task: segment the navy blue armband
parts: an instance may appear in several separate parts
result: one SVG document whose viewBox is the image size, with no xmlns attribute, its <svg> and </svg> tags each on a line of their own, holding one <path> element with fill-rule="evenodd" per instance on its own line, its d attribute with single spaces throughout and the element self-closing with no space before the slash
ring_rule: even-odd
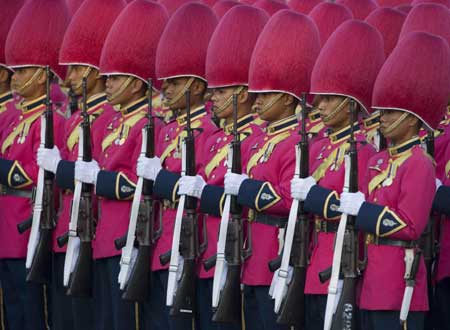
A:
<svg viewBox="0 0 450 330">
<path fill-rule="evenodd" d="M 336 191 L 330 189 L 324 188 L 317 184 L 310 189 L 308 194 L 304 203 L 305 211 L 315 214 L 325 219 L 333 219 L 340 216 L 342 214 L 337 211 L 340 205 L 339 197 Z"/>
<path fill-rule="evenodd" d="M 75 186 L 74 180 L 75 166 L 75 162 L 63 160 L 61 160 L 58 164 L 56 172 L 56 182 L 58 186 L 62 189 L 69 189 L 73 191 Z"/>
<path fill-rule="evenodd" d="M 31 178 L 27 174 L 18 161 L 13 161 L 4 159 L 0 159 L 0 183 L 1 183 L 15 189 L 20 189 L 32 184 L 33 182 Z"/>
<path fill-rule="evenodd" d="M 136 185 L 130 180 L 121 172 L 117 172 L 107 171 L 101 170 L 97 176 L 96 189 L 96 194 L 103 197 L 110 199 L 123 200 L 131 199 L 133 196 L 135 191 Z"/>
<path fill-rule="evenodd" d="M 433 202 L 433 210 L 436 212 L 450 216 L 450 186 L 446 186 L 442 185 L 437 191 Z"/>
<path fill-rule="evenodd" d="M 212 215 L 217 217 L 221 217 L 223 210 L 224 198 L 225 196 L 223 187 L 212 185 L 206 185 L 203 190 L 200 201 L 200 212 L 206 214 Z"/>
<path fill-rule="evenodd" d="M 364 202 L 361 207 L 358 213 L 356 220 L 356 229 L 363 231 L 367 233 L 372 233 L 380 237 L 383 237 L 391 235 L 401 230 L 406 227 L 406 223 L 399 218 L 395 213 L 388 208 L 380 205 L 367 202 Z"/>
<path fill-rule="evenodd" d="M 281 198 L 276 192 L 272 186 L 270 182 L 251 179 L 245 179 L 242 183 L 239 189 L 238 198 L 238 203 L 254 209 L 259 212 L 269 208 L 281 200 Z"/>
<path fill-rule="evenodd" d="M 159 171 L 159 172 L 154 182 L 153 191 L 155 195 L 161 198 L 174 202 L 178 201 L 179 197 L 177 194 L 178 188 L 178 181 L 182 175 L 175 173 L 163 169 Z"/>
</svg>

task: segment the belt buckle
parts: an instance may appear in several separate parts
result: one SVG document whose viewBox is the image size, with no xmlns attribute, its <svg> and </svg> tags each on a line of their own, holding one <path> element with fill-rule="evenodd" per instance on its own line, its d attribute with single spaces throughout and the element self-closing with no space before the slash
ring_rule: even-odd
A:
<svg viewBox="0 0 450 330">
<path fill-rule="evenodd" d="M 322 231 L 322 221 L 318 219 L 316 219 L 315 222 L 315 231 L 318 233 Z"/>
</svg>

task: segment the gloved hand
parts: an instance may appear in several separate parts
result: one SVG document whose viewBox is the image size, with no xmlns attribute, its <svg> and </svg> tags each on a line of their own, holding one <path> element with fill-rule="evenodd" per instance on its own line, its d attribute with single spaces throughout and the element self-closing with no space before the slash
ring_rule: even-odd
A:
<svg viewBox="0 0 450 330">
<path fill-rule="evenodd" d="M 358 191 L 358 192 L 354 193 L 344 192 L 340 195 L 340 206 L 337 211 L 339 211 L 346 214 L 355 216 L 358 215 L 360 209 L 362 205 L 365 201 L 365 197 L 363 193 Z"/>
<path fill-rule="evenodd" d="M 189 176 L 185 175 L 187 176 L 183 176 L 179 179 L 179 183 L 178 194 L 181 195 L 186 195 L 194 197 L 198 199 L 200 199 L 204 188 L 206 186 L 206 182 L 204 180 L 200 175 L 193 176 Z"/>
<path fill-rule="evenodd" d="M 47 171 L 49 171 L 53 173 L 56 173 L 57 168 L 58 164 L 61 159 L 60 153 L 57 147 L 55 146 L 51 149 L 47 148 L 39 147 L 37 153 L 37 164 L 42 168 Z"/>
<path fill-rule="evenodd" d="M 306 200 L 306 198 L 310 190 L 316 183 L 315 179 L 311 176 L 308 177 L 303 179 L 301 178 L 295 178 L 291 180 L 291 197 L 298 200 L 302 201 Z"/>
<path fill-rule="evenodd" d="M 162 168 L 160 158 L 156 157 L 150 158 L 144 156 L 140 156 L 138 159 L 137 166 L 137 176 L 142 177 L 148 180 L 155 180 L 158 174 Z"/>
<path fill-rule="evenodd" d="M 244 180 L 248 179 L 248 176 L 244 174 L 228 173 L 225 175 L 224 184 L 224 190 L 225 194 L 233 195 L 237 196 L 241 185 Z"/>
<path fill-rule="evenodd" d="M 84 183 L 92 184 L 96 184 L 98 174 L 100 170 L 98 163 L 94 160 L 90 161 L 92 162 L 79 161 L 75 161 L 75 179 Z"/>
<path fill-rule="evenodd" d="M 436 191 L 443 185 L 442 181 L 440 179 L 436 178 Z"/>
</svg>

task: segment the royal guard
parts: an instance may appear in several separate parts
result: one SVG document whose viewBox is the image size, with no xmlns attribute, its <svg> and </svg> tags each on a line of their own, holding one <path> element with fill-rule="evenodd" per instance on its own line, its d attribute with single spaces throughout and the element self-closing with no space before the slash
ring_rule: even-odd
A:
<svg viewBox="0 0 450 330">
<path fill-rule="evenodd" d="M 294 111 L 303 93 L 309 93 L 311 71 L 320 49 L 319 34 L 315 25 L 307 16 L 288 10 L 282 10 L 270 19 L 259 37 L 252 56 L 249 75 L 249 92 L 258 93 L 253 107 L 261 118 L 266 121 L 265 132 L 253 141 L 243 174 L 227 173 L 224 180 L 225 193 L 237 196 L 238 203 L 250 209 L 249 219 L 256 221 L 251 224 L 252 248 L 252 255 L 245 261 L 242 278 L 244 289 L 244 310 L 247 329 L 287 329 L 287 326 L 277 324 L 273 303 L 268 294 L 273 274 L 269 270 L 268 263 L 277 257 L 280 249 L 280 227 L 285 225 L 291 203 L 289 191 L 290 181 L 294 175 L 295 161 L 295 145 L 300 139 L 298 134 L 299 124 Z"/>
<path fill-rule="evenodd" d="M 309 15 L 312 10 L 318 5 L 324 1 L 322 0 L 289 0 L 287 3 L 288 5 L 291 9 L 303 14 L 308 15 Z"/>
<path fill-rule="evenodd" d="M 217 1 L 217 2 L 212 8 L 218 18 L 221 19 L 229 10 L 235 6 L 241 4 L 237 1 L 233 0 L 219 0 L 221 1 Z"/>
<path fill-rule="evenodd" d="M 115 107 L 116 112 L 103 127 L 102 138 L 98 146 L 99 152 L 96 159 L 90 162 L 77 161 L 75 165 L 75 179 L 82 182 L 95 185 L 95 192 L 98 198 L 98 217 L 95 238 L 92 243 L 94 263 L 94 299 L 99 301 L 95 305 L 96 327 L 100 329 L 130 329 L 135 327 L 135 305 L 131 302 L 122 299 L 118 281 L 120 253 L 115 247 L 114 240 L 124 235 L 127 231 L 132 199 L 135 189 L 136 175 L 134 171 L 138 157 L 141 151 L 142 129 L 147 122 L 148 104 L 146 95 L 148 78 L 155 78 L 155 65 L 156 47 L 168 17 L 165 9 L 157 3 L 140 0 L 132 2 L 122 11 L 113 24 L 104 43 L 100 60 L 100 74 L 107 76 L 106 85 L 106 92 L 109 104 Z M 157 132 L 162 125 L 158 120 L 156 127 Z"/>
<path fill-rule="evenodd" d="M 59 56 L 60 65 L 68 66 L 67 80 L 73 93 L 79 97 L 83 95 L 82 80 L 86 77 L 86 99 L 87 113 L 91 119 L 92 133 L 93 156 L 97 159 L 101 151 L 100 146 L 103 136 L 103 127 L 107 119 L 114 111 L 107 101 L 105 90 L 105 78 L 99 75 L 99 65 L 102 48 L 108 32 L 114 21 L 125 5 L 122 0 L 114 0 L 107 3 L 101 0 L 86 0 L 71 20 L 64 37 Z M 74 167 L 78 156 L 79 128 L 83 118 L 80 109 L 71 116 L 65 123 L 63 146 L 61 150 L 56 147 L 52 149 L 40 148 L 38 152 L 38 164 L 47 170 L 56 174 L 56 182 L 62 192 L 61 204 L 59 209 L 53 244 L 54 258 L 52 296 L 53 306 L 62 306 L 61 311 L 53 314 L 53 325 L 58 328 L 79 329 L 77 328 L 94 329 L 94 315 L 92 299 L 85 299 L 67 296 L 63 280 L 66 246 L 60 248 L 57 243 L 57 238 L 62 236 L 68 231 L 72 205 L 74 185 Z M 102 11 L 102 15 L 97 14 Z"/>
<path fill-rule="evenodd" d="M 328 281 L 322 284 L 319 280 L 319 273 L 329 267 L 332 263 L 333 248 L 340 215 L 337 211 L 338 200 L 344 184 L 344 157 L 350 146 L 349 141 L 352 131 L 358 144 L 358 168 L 365 168 L 369 158 L 375 153 L 374 148 L 364 143 L 365 137 L 358 122 L 352 122 L 350 111 L 349 102 L 355 101 L 361 117 L 369 114 L 373 83 L 384 60 L 383 41 L 380 33 L 367 24 L 356 20 L 349 20 L 341 25 L 332 35 L 323 47 L 312 72 L 311 92 L 318 97 L 318 108 L 323 121 L 330 131 L 327 136 L 314 142 L 311 146 L 309 159 L 310 165 L 310 176 L 305 179 L 292 179 L 291 192 L 293 198 L 304 201 L 306 210 L 314 216 L 314 242 L 310 263 L 307 270 L 305 292 L 306 296 L 306 329 L 323 329 L 324 315 L 328 289 Z M 359 172 L 358 181 L 363 182 L 364 174 Z"/>
<path fill-rule="evenodd" d="M 268 16 L 263 10 L 244 5 L 230 10 L 222 19 L 216 29 L 209 44 L 206 60 L 206 77 L 208 81 L 208 86 L 212 91 L 213 113 L 222 123 L 221 129 L 208 138 L 199 159 L 202 166 L 197 176 L 183 176 L 179 181 L 179 194 L 185 194 L 198 198 L 200 202 L 200 212 L 207 214 L 206 223 L 208 246 L 202 256 L 199 269 L 199 280 L 197 290 L 200 329 L 241 329 L 241 325 L 220 325 L 212 322 L 213 311 L 211 308 L 214 268 L 206 270 L 202 264 L 217 253 L 218 236 L 224 197 L 223 188 L 223 181 L 229 165 L 227 159 L 231 142 L 233 138 L 233 94 L 237 97 L 236 131 L 241 137 L 241 166 L 246 167 L 245 160 L 250 151 L 254 139 L 262 133 L 260 127 L 254 123 L 255 116 L 251 113 L 255 95 L 248 92 L 248 73 L 252 52 L 260 33 L 268 20 Z M 241 318 L 236 316 L 240 323 Z"/>
<path fill-rule="evenodd" d="M 381 112 L 381 132 L 390 142 L 390 147 L 372 158 L 366 168 L 367 183 L 360 186 L 360 192 L 341 194 L 340 210 L 347 214 L 356 216 L 356 228 L 366 234 L 367 254 L 367 265 L 363 274 L 360 301 L 362 328 L 371 330 L 376 329 L 424 329 L 424 316 L 428 308 L 427 285 L 427 272 L 422 254 L 418 249 L 418 242 L 427 224 L 436 188 L 433 161 L 420 144 L 419 131 L 421 127 L 432 132 L 436 129 L 446 110 L 450 88 L 450 48 L 443 38 L 421 32 L 413 32 L 402 38 L 383 66 L 377 78 L 374 88 L 372 106 Z M 419 54 L 416 49 L 422 50 Z"/>
<path fill-rule="evenodd" d="M 25 282 L 26 274 L 25 259 L 27 252 L 27 244 L 30 230 L 21 235 L 17 230 L 17 225 L 30 217 L 33 209 L 31 204 L 32 190 L 38 183 L 38 166 L 36 162 L 37 150 L 40 144 L 41 116 L 46 111 L 46 82 L 53 77 L 47 77 L 45 67 L 49 66 L 51 74 L 60 79 L 65 76 L 64 68 L 58 65 L 58 53 L 69 18 L 63 0 L 33 0 L 26 3 L 17 14 L 7 37 L 5 51 L 6 63 L 14 72 L 11 82 L 11 88 L 24 99 L 19 105 L 20 113 L 5 130 L 1 148 L 0 180 L 4 191 L 0 199 L 3 220 L 1 226 L 1 280 L 4 294 L 7 323 L 11 329 L 47 329 L 44 292 L 42 284 Z M 64 118 L 54 112 L 54 144 L 61 145 Z"/>
<path fill-rule="evenodd" d="M 270 16 L 274 15 L 276 13 L 281 10 L 285 9 L 289 9 L 289 8 L 284 2 L 280 2 L 275 0 L 258 0 L 252 5 L 257 8 L 262 9 Z"/>
<path fill-rule="evenodd" d="M 371 12 L 375 10 L 378 6 L 374 0 L 337 0 L 336 3 L 346 6 L 351 10 L 355 19 L 357 19 L 364 20 Z"/>
<path fill-rule="evenodd" d="M 191 329 L 195 315 L 187 314 L 186 318 L 169 317 L 169 308 L 166 304 L 168 273 L 168 264 L 163 265 L 160 261 L 160 256 L 171 250 L 178 199 L 176 191 L 178 187 L 177 182 L 181 172 L 182 144 L 186 136 L 187 110 L 190 109 L 190 119 L 191 127 L 200 130 L 195 132 L 195 154 L 199 156 L 206 140 L 216 129 L 204 107 L 204 95 L 206 91 L 205 66 L 206 51 L 212 34 L 217 24 L 217 19 L 213 11 L 205 5 L 198 3 L 190 3 L 181 7 L 173 14 L 165 28 L 157 49 L 156 72 L 157 78 L 164 81 L 162 88 L 166 104 L 175 114 L 176 118 L 162 129 L 159 135 L 159 142 L 156 148 L 156 158 L 139 157 L 137 171 L 138 175 L 154 182 L 154 194 L 163 200 L 162 217 L 163 233 L 154 246 L 152 263 L 153 277 L 153 285 L 150 298 L 149 317 L 151 321 L 151 327 L 157 329 Z M 189 104 L 187 104 L 185 94 L 188 89 L 190 93 Z M 201 165 L 196 162 L 197 170 Z"/>
</svg>

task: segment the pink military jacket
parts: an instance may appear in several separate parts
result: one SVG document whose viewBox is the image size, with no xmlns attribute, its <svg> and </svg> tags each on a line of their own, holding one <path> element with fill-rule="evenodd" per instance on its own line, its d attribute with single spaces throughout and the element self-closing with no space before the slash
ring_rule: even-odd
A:
<svg viewBox="0 0 450 330">
<path fill-rule="evenodd" d="M 223 208 L 224 196 L 224 177 L 227 171 L 227 157 L 230 144 L 233 139 L 232 131 L 233 125 L 231 124 L 226 126 L 208 138 L 202 151 L 199 161 L 202 166 L 199 173 L 205 180 L 207 184 L 203 191 L 200 202 L 200 212 L 204 213 L 206 217 L 206 222 L 207 238 L 208 242 L 206 250 L 202 256 L 199 269 L 199 278 L 212 278 L 214 274 L 214 268 L 206 272 L 203 266 L 203 261 L 216 254 L 221 212 Z M 241 141 L 241 159 L 242 169 L 246 166 L 250 149 L 253 145 L 253 141 L 259 137 L 262 133 L 260 126 L 254 124 L 254 115 L 247 115 L 238 120 L 237 127 Z"/>
<path fill-rule="evenodd" d="M 344 156 L 350 147 L 348 140 L 350 136 L 351 129 L 350 125 L 321 139 L 316 140 L 311 146 L 310 151 L 310 174 L 314 177 L 318 184 L 312 187 L 305 201 L 305 210 L 314 216 L 316 228 L 320 228 L 321 223 L 337 226 L 341 214 L 336 210 L 339 206 L 339 196 L 343 189 L 345 168 L 344 163 Z M 322 284 L 319 280 L 319 273 L 332 265 L 333 250 L 335 235 L 335 230 L 325 231 L 316 230 L 310 263 L 307 270 L 305 293 L 310 294 L 327 294 L 328 290 L 328 281 Z M 360 125 L 355 125 L 355 138 L 358 143 L 358 181 L 360 187 L 364 186 L 364 172 L 370 157 L 375 154 L 375 149 L 365 141 L 366 137 L 360 129 Z"/>
<path fill-rule="evenodd" d="M 428 221 L 435 191 L 435 170 L 432 161 L 420 145 L 420 139 L 416 137 L 398 146 L 392 147 L 385 151 L 381 152 L 370 159 L 366 172 L 367 184 L 361 187 L 367 199 L 363 204 L 356 219 L 356 226 L 360 231 L 370 234 L 367 239 L 368 245 L 368 263 L 363 275 L 360 302 L 360 308 L 368 310 L 400 310 L 405 287 L 404 273 L 405 269 L 405 248 L 395 246 L 376 244 L 377 238 L 406 241 L 415 241 L 419 239 Z M 428 309 L 426 271 L 422 258 L 417 277 L 410 311 L 424 311 Z"/>
<path fill-rule="evenodd" d="M 5 137 L 6 131 L 9 126 L 17 116 L 19 116 L 21 112 L 16 108 L 15 103 L 14 97 L 12 92 L 8 92 L 0 95 L 0 142 L 2 142 L 4 137 Z"/>
<path fill-rule="evenodd" d="M 157 156 L 160 157 L 163 169 L 158 175 L 154 183 L 154 194 L 163 199 L 162 220 L 163 229 L 162 234 L 155 246 L 152 261 L 152 271 L 167 269 L 169 265 L 161 265 L 159 256 L 167 252 L 171 249 L 173 231 L 176 213 L 176 203 L 178 200 L 177 189 L 178 191 L 178 181 L 181 171 L 181 145 L 182 139 L 185 135 L 186 115 L 181 115 L 171 122 L 160 131 L 156 151 Z M 218 130 L 211 120 L 204 107 L 191 110 L 191 128 L 202 128 L 201 132 L 195 131 L 195 145 L 196 159 L 201 154 L 208 137 Z M 200 170 L 201 164 L 197 160 L 196 165 L 197 171 Z"/>
<path fill-rule="evenodd" d="M 81 111 L 76 111 L 66 122 L 64 133 L 64 145 L 60 152 L 63 160 L 58 164 L 58 168 L 56 174 L 56 182 L 61 189 L 62 201 L 58 212 L 57 225 L 53 233 L 54 238 L 53 245 L 53 251 L 58 252 L 65 252 L 67 247 L 59 248 L 56 242 L 56 238 L 67 232 L 71 214 L 71 206 L 73 197 L 74 183 L 74 163 L 77 159 L 78 155 L 79 129 L 82 120 Z M 91 96 L 87 101 L 87 111 L 90 117 L 91 125 L 91 139 L 93 158 L 96 159 L 100 158 L 102 140 L 106 123 L 115 112 L 113 108 L 107 103 L 106 94 L 102 93 Z"/>
<path fill-rule="evenodd" d="M 121 251 L 115 249 L 114 240 L 124 235 L 128 228 L 131 204 L 135 189 L 137 160 L 139 156 L 142 142 L 142 130 L 147 122 L 146 116 L 148 109 L 146 97 L 141 99 L 114 113 L 103 127 L 103 132 L 98 153 L 97 160 L 101 169 L 97 178 L 95 191 L 98 198 L 98 220 L 95 238 L 93 242 L 93 253 L 94 259 L 98 259 L 120 255 Z M 161 127 L 161 122 L 155 121 L 156 135 Z"/>
<path fill-rule="evenodd" d="M 46 95 L 34 100 L 22 103 L 20 115 L 14 117 L 10 125 L 6 128 L 1 146 L 0 171 L 0 183 L 10 188 L 29 191 L 37 184 L 38 167 L 36 158 L 40 140 L 41 116 L 46 108 L 45 103 Z M 29 230 L 22 235 L 17 232 L 17 224 L 30 218 L 32 214 L 32 206 L 29 198 L 10 195 L 0 195 L 0 208 L 2 216 L 0 223 L 0 258 L 25 258 L 26 250 L 29 234 Z M 61 147 L 64 124 L 64 118 L 55 112 L 53 117 L 54 125 L 54 141 L 56 146 Z"/>
</svg>

